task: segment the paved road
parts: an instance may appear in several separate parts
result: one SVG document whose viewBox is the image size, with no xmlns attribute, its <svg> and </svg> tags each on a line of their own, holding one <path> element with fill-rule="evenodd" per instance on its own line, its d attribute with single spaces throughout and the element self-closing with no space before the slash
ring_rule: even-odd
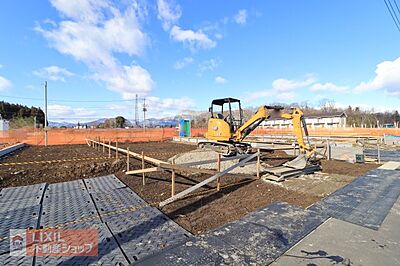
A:
<svg viewBox="0 0 400 266">
<path fill-rule="evenodd" d="M 308 265 L 306 266 L 321 265 L 400 265 L 400 197 L 393 207 L 381 226 L 377 231 L 332 218 L 329 219 L 310 234 L 289 250 L 271 265 Z"/>
</svg>

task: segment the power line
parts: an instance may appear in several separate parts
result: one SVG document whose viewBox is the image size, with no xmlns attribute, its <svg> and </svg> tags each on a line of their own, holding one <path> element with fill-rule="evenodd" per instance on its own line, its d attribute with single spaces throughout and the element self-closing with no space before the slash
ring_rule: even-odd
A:
<svg viewBox="0 0 400 266">
<path fill-rule="evenodd" d="M 122 102 L 130 102 L 134 101 L 134 99 L 128 100 L 77 100 L 59 99 L 50 99 L 47 101 L 52 102 L 70 102 L 89 103 L 103 103 Z M 23 99 L 30 100 L 43 101 L 43 98 L 39 98 L 21 97 L 4 95 L 0 95 L 0 97 L 18 99 Z"/>
<path fill-rule="evenodd" d="M 395 17 L 398 24 L 399 25 L 400 25 L 400 21 L 397 15 L 396 11 L 393 7 L 391 0 L 387 0 L 394 15 L 394 17 Z"/>
<path fill-rule="evenodd" d="M 0 97 L 10 98 L 19 99 L 23 99 L 34 100 L 41 101 L 44 99 L 40 98 L 36 98 L 22 97 L 9 96 L 5 95 L 0 95 Z"/>
<path fill-rule="evenodd" d="M 394 14 L 393 15 L 392 11 L 389 6 L 386 0 L 384 0 L 386 6 L 396 26 L 399 32 L 400 32 L 400 25 L 399 27 L 400 22 L 398 25 L 398 19 L 396 14 L 394 10 L 393 10 Z M 391 4 L 390 0 L 388 0 L 389 3 L 392 8 L 393 9 L 393 8 Z M 396 20 L 397 18 L 397 22 Z"/>
<path fill-rule="evenodd" d="M 400 13 L 400 10 L 397 4 L 397 2 L 398 1 L 394 0 L 394 2 L 399 13 Z"/>
</svg>

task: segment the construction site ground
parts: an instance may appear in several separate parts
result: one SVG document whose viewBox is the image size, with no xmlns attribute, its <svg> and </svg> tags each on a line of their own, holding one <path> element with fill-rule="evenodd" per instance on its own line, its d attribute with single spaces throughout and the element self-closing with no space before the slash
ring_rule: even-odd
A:
<svg viewBox="0 0 400 266">
<path fill-rule="evenodd" d="M 220 192 L 216 192 L 214 183 L 205 187 L 189 197 L 173 203 L 161 209 L 168 216 L 187 230 L 194 234 L 200 234 L 240 218 L 252 211 L 272 203 L 284 202 L 305 208 L 350 182 L 355 178 L 378 166 L 374 164 L 362 164 L 356 165 L 344 162 L 330 161 L 322 161 L 323 172 L 309 176 L 288 180 L 282 183 L 271 183 L 240 175 L 227 175 L 222 178 L 222 188 Z M 115 152 L 111 153 L 112 159 L 108 158 L 108 151 L 96 150 L 86 145 L 60 145 L 46 147 L 40 146 L 28 147 L 16 152 L 0 161 L 0 188 L 44 183 L 55 183 L 100 176 L 114 174 L 141 197 L 154 206 L 171 196 L 171 174 L 167 172 L 146 173 L 146 185 L 143 187 L 141 176 L 127 176 L 123 173 L 126 169 L 126 157 L 121 155 L 115 160 Z M 130 150 L 139 153 L 143 151 L 145 155 L 162 160 L 166 160 L 176 154 L 193 150 L 195 146 L 165 142 L 150 142 L 148 143 L 119 143 L 119 147 L 124 148 L 129 146 Z M 185 174 L 176 176 L 176 192 L 181 191 L 210 176 L 202 174 L 191 175 Z M 272 165 L 282 163 L 277 157 L 282 157 L 283 154 L 276 153 L 264 156 Z M 130 170 L 141 168 L 141 162 L 132 158 L 130 162 Z"/>
</svg>

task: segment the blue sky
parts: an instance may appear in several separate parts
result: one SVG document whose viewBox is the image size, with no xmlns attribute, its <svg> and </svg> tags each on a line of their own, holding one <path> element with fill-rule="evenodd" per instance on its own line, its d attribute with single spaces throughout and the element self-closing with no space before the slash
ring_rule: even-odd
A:
<svg viewBox="0 0 400 266">
<path fill-rule="evenodd" d="M 150 118 L 184 113 L 188 110 L 206 110 L 212 99 L 227 96 L 241 98 L 247 107 L 276 102 L 304 102 L 317 107 L 326 99 L 333 100 L 338 107 L 350 105 L 379 110 L 400 109 L 400 36 L 383 1 L 310 0 L 254 1 L 175 1 L 165 0 L 151 1 L 71 0 L 30 1 L 2 0 L 0 6 L 0 96 L 7 101 L 38 106 L 43 106 L 43 83 L 47 79 L 49 90 L 49 120 L 83 121 L 103 117 L 112 117 L 120 114 L 132 119 L 134 115 L 134 98 L 136 94 L 147 99 Z"/>
</svg>

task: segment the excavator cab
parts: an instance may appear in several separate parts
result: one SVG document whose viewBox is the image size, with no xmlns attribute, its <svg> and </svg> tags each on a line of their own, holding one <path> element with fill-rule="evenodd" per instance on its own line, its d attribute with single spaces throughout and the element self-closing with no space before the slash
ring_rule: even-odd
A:
<svg viewBox="0 0 400 266">
<path fill-rule="evenodd" d="M 241 108 L 240 100 L 232 98 L 222 98 L 213 100 L 209 109 L 211 117 L 208 122 L 208 126 L 207 139 L 219 141 L 230 141 L 237 130 L 243 123 L 243 112 Z"/>
</svg>

